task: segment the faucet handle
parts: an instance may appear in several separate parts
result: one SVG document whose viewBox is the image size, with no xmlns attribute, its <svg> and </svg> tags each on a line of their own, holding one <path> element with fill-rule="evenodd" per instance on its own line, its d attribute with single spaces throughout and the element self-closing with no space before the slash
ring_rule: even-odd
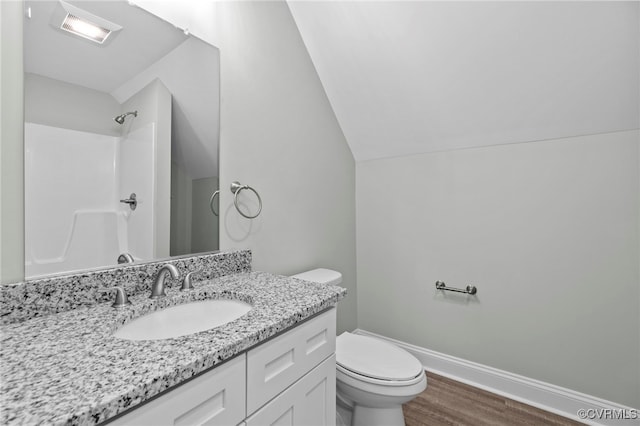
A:
<svg viewBox="0 0 640 426">
<path fill-rule="evenodd" d="M 194 271 L 187 273 L 183 280 L 182 284 L 181 291 L 190 290 L 194 289 L 191 279 L 191 276 L 194 274 L 202 273 L 203 269 L 199 269 Z"/>
<path fill-rule="evenodd" d="M 132 304 L 128 299 L 127 295 L 123 287 L 119 286 L 115 286 L 109 288 L 99 290 L 102 292 L 107 292 L 112 290 L 116 290 L 116 295 L 114 303 L 113 302 L 112 307 L 117 308 L 122 308 Z"/>
</svg>

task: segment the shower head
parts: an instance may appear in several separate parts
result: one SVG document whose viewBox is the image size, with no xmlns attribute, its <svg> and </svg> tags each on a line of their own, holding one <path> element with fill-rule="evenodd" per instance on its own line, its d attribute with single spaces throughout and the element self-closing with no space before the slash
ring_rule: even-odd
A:
<svg viewBox="0 0 640 426">
<path fill-rule="evenodd" d="M 138 113 L 136 109 L 136 111 L 130 112 L 125 113 L 118 116 L 113 119 L 117 122 L 117 123 L 122 125 L 124 123 L 126 116 L 131 115 L 135 116 L 136 118 Z"/>
</svg>

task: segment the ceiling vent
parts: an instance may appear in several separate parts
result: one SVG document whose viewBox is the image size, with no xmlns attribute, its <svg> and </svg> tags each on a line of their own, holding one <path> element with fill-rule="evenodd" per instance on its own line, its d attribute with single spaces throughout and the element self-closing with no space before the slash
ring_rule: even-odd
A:
<svg viewBox="0 0 640 426">
<path fill-rule="evenodd" d="M 52 16 L 51 23 L 56 28 L 102 45 L 108 40 L 113 33 L 122 29 L 122 26 L 95 15 L 68 3 L 60 0 Z"/>
</svg>

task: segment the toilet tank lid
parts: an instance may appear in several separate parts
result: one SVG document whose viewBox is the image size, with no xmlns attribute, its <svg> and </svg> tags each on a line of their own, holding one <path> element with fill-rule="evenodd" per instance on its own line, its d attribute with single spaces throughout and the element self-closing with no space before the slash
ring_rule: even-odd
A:
<svg viewBox="0 0 640 426">
<path fill-rule="evenodd" d="M 293 276 L 291 277 L 307 281 L 318 283 L 334 285 L 338 285 L 342 283 L 342 273 L 329 269 L 319 268 L 313 270 L 307 271 Z"/>
<path fill-rule="evenodd" d="M 390 343 L 371 337 L 344 332 L 336 339 L 336 363 L 341 366 L 358 374 L 376 379 L 396 381 L 408 381 L 423 373 L 423 367 L 419 360 L 405 350 Z"/>
</svg>

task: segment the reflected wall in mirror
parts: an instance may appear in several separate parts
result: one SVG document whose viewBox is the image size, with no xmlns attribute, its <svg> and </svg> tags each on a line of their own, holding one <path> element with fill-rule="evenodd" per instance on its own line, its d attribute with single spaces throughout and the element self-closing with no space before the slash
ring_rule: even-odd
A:
<svg viewBox="0 0 640 426">
<path fill-rule="evenodd" d="M 27 1 L 24 40 L 25 76 L 25 278 L 30 279 L 51 274 L 116 265 L 121 254 L 128 253 L 136 261 L 145 261 L 218 249 L 218 218 L 212 213 L 209 203 L 212 193 L 218 189 L 219 89 L 219 54 L 218 49 L 177 29 L 172 25 L 125 1 Z M 67 13 L 108 27 L 113 23 L 122 29 L 113 31 L 102 44 L 59 29 Z"/>
</svg>

